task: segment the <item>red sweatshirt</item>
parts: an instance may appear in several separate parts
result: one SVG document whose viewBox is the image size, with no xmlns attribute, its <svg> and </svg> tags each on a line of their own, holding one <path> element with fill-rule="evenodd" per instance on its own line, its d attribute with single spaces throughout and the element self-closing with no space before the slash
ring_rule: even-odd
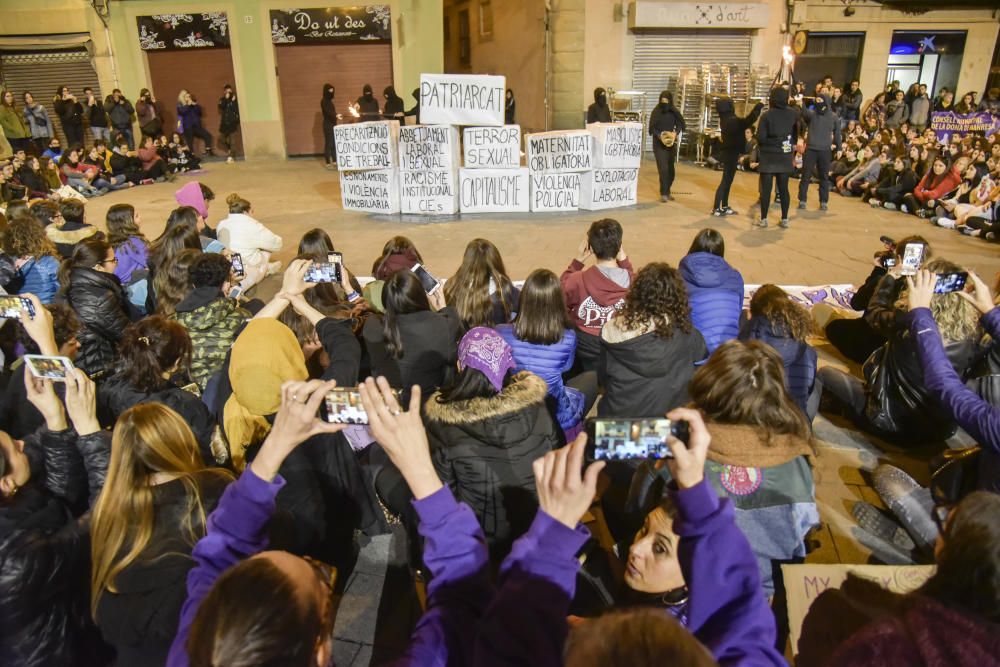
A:
<svg viewBox="0 0 1000 667">
<path fill-rule="evenodd" d="M 927 173 L 915 189 L 913 193 L 916 199 L 924 205 L 931 199 L 937 200 L 947 193 L 957 188 L 962 182 L 961 176 L 957 170 L 953 168 L 942 176 L 936 187 L 931 187 L 935 175 L 932 170 Z"/>
<path fill-rule="evenodd" d="M 621 308 L 630 287 L 623 287 L 608 278 L 595 265 L 583 271 L 584 265 L 574 259 L 561 277 L 561 282 L 569 315 L 580 331 L 600 337 L 601 329 L 614 312 Z M 628 271 L 630 281 L 635 278 L 632 263 L 627 258 L 617 263 L 619 267 Z"/>
</svg>

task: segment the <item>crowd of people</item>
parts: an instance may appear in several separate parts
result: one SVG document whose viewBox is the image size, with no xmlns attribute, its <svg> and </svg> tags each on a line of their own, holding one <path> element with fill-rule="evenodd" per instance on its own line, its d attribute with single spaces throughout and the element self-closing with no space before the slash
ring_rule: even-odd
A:
<svg viewBox="0 0 1000 667">
<path fill-rule="evenodd" d="M 175 192 L 176 206 L 155 239 L 134 204 L 115 204 L 102 222 L 89 219 L 83 198 L 11 197 L 0 217 L 0 343 L 4 386 L 0 418 L 0 663 L 16 665 L 328 665 L 332 659 L 334 600 L 355 567 L 360 542 L 401 525 L 413 582 L 427 582 L 426 600 L 400 664 L 605 664 L 784 665 L 786 644 L 781 564 L 802 562 L 821 519 L 816 499 L 814 419 L 821 409 L 920 457 L 962 429 L 979 445 L 942 464 L 926 459 L 935 481 L 929 488 L 888 464 L 875 470 L 874 485 L 889 511 L 856 503 L 857 529 L 887 544 L 902 562 L 937 563 L 935 575 L 909 596 L 857 592 L 857 581 L 825 594 L 803 623 L 799 665 L 991 665 L 1000 617 L 1000 513 L 1000 391 L 1000 309 L 992 289 L 974 272 L 936 255 L 924 237 L 887 240 L 850 305 L 863 316 L 822 307 L 807 309 L 775 284 L 758 287 L 744 310 L 746 287 L 718 229 L 701 229 L 677 263 L 631 264 L 621 223 L 607 217 L 590 224 L 561 275 L 540 267 L 516 284 L 494 242 L 470 240 L 455 275 L 439 281 L 412 240 L 395 235 L 369 258 L 345 257 L 323 228 L 304 233 L 287 268 L 272 259 L 286 241 L 253 217 L 252 203 L 232 192 L 215 224 L 212 188 L 192 180 Z M 607 419 L 660 418 L 686 423 L 686 437 L 666 437 L 667 459 L 587 461 L 588 416 Z M 757 134 L 771 137 L 789 120 L 817 131 L 854 135 L 850 123 L 829 123 L 822 104 L 800 113 L 780 86 Z M 845 357 L 864 364 L 860 377 L 823 366 L 810 342 L 820 330 Z M 739 136 L 756 122 L 722 109 L 727 137 Z M 938 276 L 966 272 L 969 288 L 939 294 Z M 259 283 L 272 274 L 281 286 L 269 301 L 257 297 Z M 348 389 L 352 420 L 337 421 L 338 390 Z M 667 107 L 652 126 L 657 135 L 679 128 Z M 592 507 L 602 519 L 601 541 L 581 522 Z M 904 255 L 919 245 L 922 269 L 905 273 Z M 728 188 L 719 190 L 715 208 L 728 207 Z"/>
</svg>

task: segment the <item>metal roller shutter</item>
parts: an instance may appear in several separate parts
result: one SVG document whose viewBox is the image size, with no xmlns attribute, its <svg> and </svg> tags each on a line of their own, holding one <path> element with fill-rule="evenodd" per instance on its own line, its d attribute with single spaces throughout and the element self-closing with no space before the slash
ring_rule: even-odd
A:
<svg viewBox="0 0 1000 667">
<path fill-rule="evenodd" d="M 672 90 L 676 102 L 679 96 L 678 86 L 679 70 L 692 67 L 700 71 L 703 64 L 712 63 L 750 68 L 751 32 L 730 32 L 714 30 L 696 30 L 635 34 L 632 89 L 646 92 L 646 118 L 658 101 L 661 90 Z M 682 110 L 687 126 L 693 128 L 698 126 L 700 104 L 690 105 Z M 651 150 L 650 139 L 647 135 L 646 150 Z M 685 145 L 692 134 L 688 133 L 684 140 Z"/>
<path fill-rule="evenodd" d="M 32 52 L 0 52 L 0 74 L 5 88 L 13 91 L 19 108 L 23 104 L 22 95 L 24 91 L 32 92 L 34 99 L 46 108 L 62 145 L 66 146 L 66 138 L 54 109 L 53 98 L 58 88 L 63 85 L 69 86 L 80 102 L 84 101 L 82 92 L 85 87 L 92 87 L 96 97 L 103 99 L 96 72 L 86 48 L 77 50 Z M 85 121 L 85 142 L 92 142 L 92 136 Z"/>
</svg>

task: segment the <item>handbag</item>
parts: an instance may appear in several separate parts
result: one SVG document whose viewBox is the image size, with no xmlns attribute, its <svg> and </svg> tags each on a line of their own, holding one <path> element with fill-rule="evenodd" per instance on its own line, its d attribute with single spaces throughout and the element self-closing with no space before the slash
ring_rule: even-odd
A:
<svg viewBox="0 0 1000 667">
<path fill-rule="evenodd" d="M 978 488 L 978 470 L 982 447 L 976 446 L 955 450 L 947 450 L 931 461 L 931 493 L 936 503 L 950 506 L 956 504 L 967 495 Z"/>
</svg>

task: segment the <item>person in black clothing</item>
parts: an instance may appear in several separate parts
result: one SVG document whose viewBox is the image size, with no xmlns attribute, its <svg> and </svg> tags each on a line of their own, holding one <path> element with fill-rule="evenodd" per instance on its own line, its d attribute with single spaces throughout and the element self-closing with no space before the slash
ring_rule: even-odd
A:
<svg viewBox="0 0 1000 667">
<path fill-rule="evenodd" d="M 747 143 L 745 135 L 747 129 L 753 126 L 760 114 L 764 104 L 758 102 L 748 115 L 742 118 L 736 115 L 732 99 L 722 98 L 716 101 L 716 110 L 720 117 L 721 145 L 720 155 L 723 172 L 721 181 L 716 191 L 713 206 L 713 215 L 717 216 L 732 215 L 736 213 L 729 205 L 729 194 L 736 172 L 740 154 L 744 152 Z"/>
<path fill-rule="evenodd" d="M 60 86 L 53 100 L 55 112 L 60 118 L 67 141 L 66 146 L 82 145 L 84 141 L 83 116 L 84 111 L 82 106 L 67 86 Z"/>
<path fill-rule="evenodd" d="M 680 138 L 680 133 L 684 131 L 686 126 L 683 116 L 673 105 L 673 99 L 671 91 L 663 90 L 660 95 L 658 104 L 651 112 L 648 132 L 653 137 L 652 142 L 659 175 L 661 201 L 666 202 L 674 199 L 670 192 L 675 176 L 675 166 Z M 663 132 L 674 133 L 673 139 L 665 137 L 671 145 L 667 146 L 663 141 Z"/>
<path fill-rule="evenodd" d="M 387 86 L 383 92 L 384 97 L 386 101 L 383 111 L 383 117 L 388 120 L 401 120 L 404 116 L 404 102 L 396 93 L 393 86 Z"/>
<path fill-rule="evenodd" d="M 378 102 L 374 99 L 373 90 L 370 84 L 366 84 L 363 88 L 363 95 L 356 100 L 356 107 L 362 121 L 367 121 L 378 120 L 381 116 Z"/>
<path fill-rule="evenodd" d="M 115 135 L 108 140 L 108 145 L 117 145 L 115 138 L 119 133 L 125 138 L 129 150 L 134 150 L 134 137 L 132 127 L 132 119 L 135 110 L 131 102 L 122 94 L 121 90 L 116 88 L 105 100 L 104 109 L 107 114 Z"/>
<path fill-rule="evenodd" d="M 805 209 L 809 186 L 813 170 L 818 170 L 820 211 L 826 211 L 828 207 L 830 184 L 830 174 L 832 158 L 832 146 L 841 146 L 841 135 L 840 120 L 831 109 L 831 98 L 827 93 L 821 93 L 815 103 L 813 110 L 803 110 L 802 118 L 808 125 L 808 143 L 804 157 L 798 196 L 798 209 Z"/>
<path fill-rule="evenodd" d="M 328 83 L 323 86 L 323 93 L 320 105 L 322 114 L 322 118 L 324 139 L 324 156 L 326 167 L 334 166 L 337 162 L 334 136 L 334 128 L 337 124 L 338 118 L 334 102 L 335 87 Z"/>
<path fill-rule="evenodd" d="M 227 162 L 232 163 L 234 159 L 234 148 L 233 135 L 240 131 L 240 124 L 239 105 L 237 96 L 231 85 L 227 84 L 223 86 L 223 95 L 220 99 L 218 105 L 220 120 L 218 144 L 227 151 Z"/>
<path fill-rule="evenodd" d="M 416 102 L 413 107 L 405 112 L 404 117 L 415 117 L 416 124 L 420 124 L 420 89 L 417 88 L 411 93 Z"/>
<path fill-rule="evenodd" d="M 94 139 L 104 139 L 107 143 L 110 139 L 109 120 L 103 104 L 100 98 L 96 97 L 92 88 L 87 87 L 83 89 L 85 99 L 87 119 Z"/>
<path fill-rule="evenodd" d="M 505 96 L 505 124 L 511 125 L 516 123 L 516 103 L 512 89 L 507 89 Z"/>
<path fill-rule="evenodd" d="M 770 96 L 770 108 L 763 116 L 758 127 L 759 155 L 760 220 L 753 223 L 758 227 L 767 227 L 767 216 L 774 182 L 777 181 L 777 189 L 780 197 L 782 218 L 779 226 L 788 228 L 788 212 L 790 201 L 788 182 L 793 169 L 794 151 L 798 135 L 797 127 L 798 113 L 789 106 L 789 90 L 780 86 L 773 89 Z"/>
<path fill-rule="evenodd" d="M 599 87 L 594 90 L 594 102 L 588 107 L 587 114 L 587 123 L 608 123 L 612 122 L 611 113 L 608 103 L 605 89 Z"/>
</svg>

